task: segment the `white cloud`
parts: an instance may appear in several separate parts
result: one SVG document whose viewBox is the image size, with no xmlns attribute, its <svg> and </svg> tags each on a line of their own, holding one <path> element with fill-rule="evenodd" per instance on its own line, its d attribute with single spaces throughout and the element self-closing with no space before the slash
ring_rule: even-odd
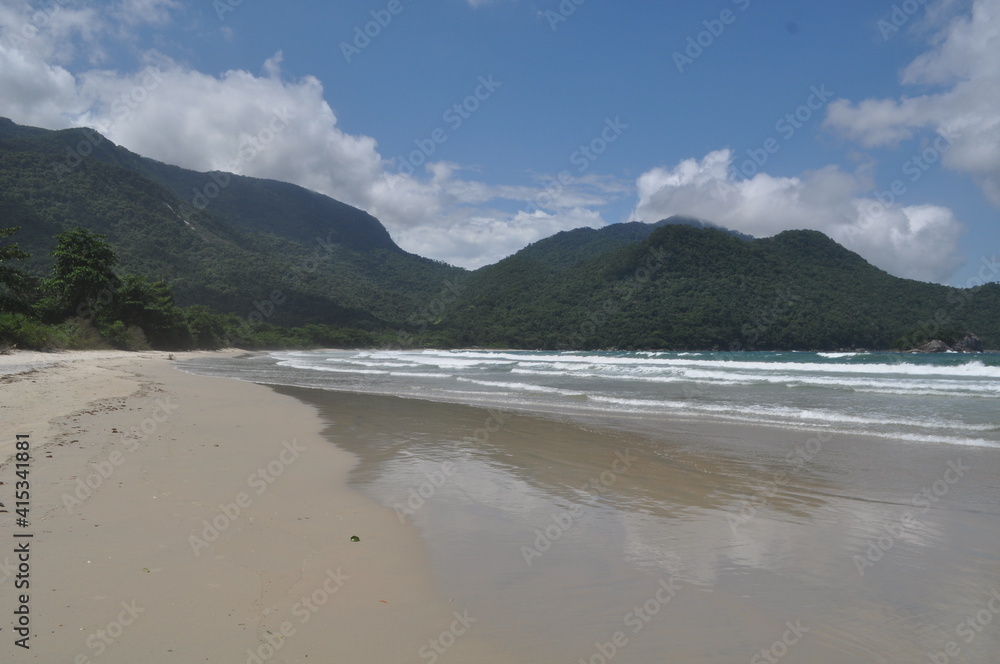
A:
<svg viewBox="0 0 1000 664">
<path fill-rule="evenodd" d="M 794 178 L 776 177 L 761 173 L 748 180 L 735 179 L 731 167 L 733 156 L 731 150 L 718 150 L 700 159 L 688 159 L 671 168 L 655 168 L 641 175 L 637 182 L 639 202 L 634 214 L 637 219 L 652 222 L 677 214 L 700 218 L 759 237 L 768 237 L 785 230 L 817 229 L 862 256 L 875 265 L 897 276 L 930 281 L 945 282 L 962 262 L 957 246 L 962 226 L 948 208 L 928 205 L 911 206 L 883 205 L 878 201 L 860 195 L 865 179 L 832 166 Z"/>
<path fill-rule="evenodd" d="M 399 244 L 420 255 L 437 257 L 453 264 L 471 268 L 496 262 L 529 244 L 562 231 L 585 227 L 599 227 L 604 225 L 600 215 L 593 210 L 577 209 L 557 215 L 549 214 L 543 211 L 517 213 L 512 219 L 499 213 L 452 220 L 443 226 L 427 227 L 415 227 L 401 230 L 398 240 Z"/>
<path fill-rule="evenodd" d="M 380 219 L 403 249 L 466 267 L 476 267 L 495 261 L 553 233 L 585 225 L 605 225 L 596 209 L 622 194 L 621 184 L 594 176 L 563 183 L 544 178 L 532 186 L 492 185 L 464 177 L 460 166 L 442 162 L 426 164 L 424 172 L 401 174 L 391 160 L 383 159 L 374 138 L 345 132 L 327 101 L 322 83 L 310 75 L 291 81 L 283 74 L 281 52 L 264 63 L 260 75 L 237 69 L 215 75 L 197 71 L 153 51 L 143 53 L 141 69 L 127 73 L 105 68 L 88 68 L 74 72 L 73 61 L 80 53 L 66 44 L 86 44 L 88 53 L 101 53 L 102 40 L 125 39 L 122 34 L 139 20 L 155 25 L 167 22 L 177 5 L 173 0 L 123 0 L 107 5 L 76 3 L 72 9 L 54 4 L 51 16 L 26 39 L 9 39 L 34 15 L 27 1 L 0 9 L 0 90 L 0 114 L 21 123 L 46 127 L 91 126 L 132 151 L 172 164 L 201 171 L 220 170 L 295 183 L 364 209 Z"/>
<path fill-rule="evenodd" d="M 953 18 L 933 37 L 931 49 L 918 57 L 903 70 L 901 82 L 906 85 L 943 88 L 937 92 L 897 99 L 869 99 L 856 103 L 846 100 L 839 100 L 831 104 L 826 124 L 867 147 L 894 146 L 902 141 L 934 132 L 952 138 L 952 144 L 942 155 L 942 163 L 947 167 L 972 175 L 993 204 L 1000 207 L 1000 0 L 974 0 L 971 13 Z"/>
</svg>

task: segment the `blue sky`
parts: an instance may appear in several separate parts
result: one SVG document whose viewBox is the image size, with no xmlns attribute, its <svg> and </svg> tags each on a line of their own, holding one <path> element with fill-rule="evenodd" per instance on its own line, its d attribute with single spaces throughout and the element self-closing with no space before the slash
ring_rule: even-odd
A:
<svg viewBox="0 0 1000 664">
<path fill-rule="evenodd" d="M 295 182 L 374 213 L 404 249 L 471 268 L 489 263 L 560 230 L 685 213 L 763 238 L 794 227 L 819 229 L 893 274 L 963 286 L 1000 278 L 994 259 L 1000 245 L 1000 0 L 844 1 L 836 3 L 748 0 L 612 3 L 602 0 L 369 0 L 347 3 L 184 0 L 7 0 L 0 10 L 0 114 L 22 123 L 52 128 L 88 125 L 135 152 L 198 170 L 225 170 Z"/>
</svg>

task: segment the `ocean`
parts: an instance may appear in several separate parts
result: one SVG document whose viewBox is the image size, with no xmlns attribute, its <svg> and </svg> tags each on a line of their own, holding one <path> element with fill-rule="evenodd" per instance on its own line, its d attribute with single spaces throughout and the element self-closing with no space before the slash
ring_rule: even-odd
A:
<svg viewBox="0 0 1000 664">
<path fill-rule="evenodd" d="M 343 351 L 277 351 L 243 359 L 207 359 L 182 363 L 182 368 L 197 373 L 246 379 L 262 383 L 389 395 L 514 410 L 561 413 L 565 415 L 632 416 L 649 423 L 662 418 L 708 420 L 894 439 L 913 443 L 1000 447 L 1000 354 L 926 354 L 802 352 L 606 352 L 385 350 Z"/>
</svg>

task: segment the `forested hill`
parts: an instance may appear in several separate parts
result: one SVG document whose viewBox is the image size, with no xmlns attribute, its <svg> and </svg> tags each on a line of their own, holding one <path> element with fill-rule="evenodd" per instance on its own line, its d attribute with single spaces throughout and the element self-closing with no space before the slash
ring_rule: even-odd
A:
<svg viewBox="0 0 1000 664">
<path fill-rule="evenodd" d="M 757 240 L 701 221 L 676 217 L 651 224 L 636 222 L 560 233 L 535 243 L 498 263 L 470 272 L 400 250 L 379 221 L 367 213 L 295 185 L 222 173 L 200 173 L 161 163 L 124 150 L 89 129 L 51 131 L 20 126 L 0 118 L 0 228 L 21 227 L 9 237 L 32 257 L 3 263 L 42 278 L 49 272 L 56 235 L 76 226 L 107 235 L 123 272 L 166 281 L 180 305 L 204 305 L 247 321 L 252 312 L 266 312 L 266 322 L 292 326 L 319 323 L 360 328 L 377 334 L 355 337 L 414 345 L 597 349 L 812 349 L 909 347 L 937 337 L 952 342 L 971 330 L 989 347 L 1000 348 L 1000 284 L 965 290 L 892 277 L 816 231 L 791 231 Z"/>
<path fill-rule="evenodd" d="M 812 349 L 909 347 L 934 338 L 958 339 L 967 331 L 975 331 L 989 347 L 1000 347 L 1000 285 L 991 284 L 977 290 L 963 290 L 893 277 L 816 231 L 788 231 L 768 239 L 751 240 L 722 230 L 668 222 L 644 229 L 614 226 L 596 231 L 575 231 L 552 237 L 470 276 L 459 300 L 440 323 L 460 345 L 479 344 L 530 348 L 619 349 Z M 648 231 L 642 241 L 623 241 L 623 235 Z M 606 234 L 608 252 L 594 251 Z"/>
<path fill-rule="evenodd" d="M 411 314 L 465 271 L 402 251 L 379 222 L 367 213 L 292 184 L 220 173 L 198 173 L 135 155 L 88 129 L 52 131 L 20 126 L 0 118 L 0 227 L 21 226 L 13 239 L 32 256 L 18 266 L 39 277 L 48 270 L 57 232 L 80 226 L 106 235 L 116 250 L 123 269 L 170 282 L 180 305 L 204 304 L 216 310 L 244 315 L 278 289 L 286 296 L 269 322 L 296 324 L 316 322 L 374 328 L 403 326 Z"/>
</svg>

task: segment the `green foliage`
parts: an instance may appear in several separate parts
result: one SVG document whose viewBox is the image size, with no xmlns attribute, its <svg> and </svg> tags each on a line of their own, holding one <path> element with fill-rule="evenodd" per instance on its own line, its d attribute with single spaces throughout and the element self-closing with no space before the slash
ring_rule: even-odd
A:
<svg viewBox="0 0 1000 664">
<path fill-rule="evenodd" d="M 31 317 L 20 313 L 0 313 L 0 346 L 14 345 L 22 349 L 47 349 L 52 347 L 54 330 Z"/>
<path fill-rule="evenodd" d="M 77 317 L 68 319 L 58 324 L 45 324 L 32 316 L 21 314 L 0 314 L 0 345 L 13 345 L 20 349 L 26 350 L 30 349 L 43 351 L 108 349 L 112 347 L 108 340 L 88 320 Z"/>
<path fill-rule="evenodd" d="M 116 290 L 120 282 L 113 269 L 116 261 L 114 249 L 105 241 L 106 237 L 83 228 L 75 228 L 56 235 L 57 244 L 52 253 L 54 259 L 50 278 L 43 283 L 43 290 L 49 298 L 45 303 L 45 317 L 50 320 L 60 320 L 73 313 L 98 304 L 100 299 Z"/>
<path fill-rule="evenodd" d="M 217 349 L 222 347 L 226 334 L 225 318 L 213 313 L 206 307 L 199 305 L 194 305 L 183 310 L 184 321 L 190 337 L 190 347 L 200 349 Z"/>
<path fill-rule="evenodd" d="M 192 337 L 187 318 L 182 310 L 176 306 L 170 286 L 162 281 L 150 282 L 145 276 L 127 275 L 121 279 L 121 284 L 107 309 L 108 317 L 115 322 L 123 325 L 128 329 L 140 330 L 144 336 L 142 342 L 160 348 L 180 348 L 190 346 Z M 134 332 L 124 337 L 128 346 L 139 342 Z"/>
<path fill-rule="evenodd" d="M 106 326 L 102 330 L 102 335 L 117 349 L 133 351 L 148 350 L 152 348 L 148 341 L 144 332 L 140 327 L 133 325 L 128 327 L 122 320 L 117 320 Z M 172 348 L 168 346 L 165 348 Z"/>
<path fill-rule="evenodd" d="M 24 273 L 10 265 L 10 261 L 19 261 L 30 257 L 15 243 L 4 243 L 6 239 L 19 230 L 18 227 L 0 229 L 0 312 L 12 312 L 17 311 L 24 312 L 27 308 L 22 299 L 23 294 L 27 287 L 28 279 Z"/>
<path fill-rule="evenodd" d="M 381 345 L 378 337 L 372 333 L 361 329 L 315 324 L 291 328 L 273 325 L 265 323 L 249 327 L 234 317 L 228 316 L 223 319 L 223 344 L 250 350 L 279 349 L 352 348 L 363 348 Z"/>
<path fill-rule="evenodd" d="M 218 173 L 198 173 L 140 157 L 114 145 L 89 130 L 48 131 L 22 127 L 0 121 L 0 219 L 22 226 L 21 246 L 34 256 L 25 266 L 25 271 L 39 277 L 50 272 L 53 235 L 78 226 L 103 235 L 116 252 L 120 272 L 143 275 L 170 284 L 179 307 L 199 305 L 248 318 L 257 305 L 279 290 L 283 302 L 265 322 L 287 326 L 321 324 L 374 330 L 405 325 L 409 315 L 465 271 L 407 253 L 395 245 L 381 224 L 365 212 L 291 184 Z M 67 162 L 68 150 L 83 141 L 95 147 L 88 157 Z M 218 195 L 208 199 L 205 189 Z M 62 311 L 52 317 L 75 313 Z"/>
<path fill-rule="evenodd" d="M 515 348 L 772 350 L 912 347 L 932 338 L 961 338 L 967 330 L 977 332 L 987 347 L 1000 347 L 1000 286 L 993 284 L 977 289 L 958 289 L 892 277 L 816 231 L 789 231 L 768 239 L 751 241 L 724 231 L 662 222 L 640 242 L 621 242 L 617 229 L 606 252 L 594 250 L 604 230 L 564 233 L 540 242 L 507 259 L 477 271 L 441 321 L 426 332 L 450 335 L 459 345 Z"/>
</svg>

